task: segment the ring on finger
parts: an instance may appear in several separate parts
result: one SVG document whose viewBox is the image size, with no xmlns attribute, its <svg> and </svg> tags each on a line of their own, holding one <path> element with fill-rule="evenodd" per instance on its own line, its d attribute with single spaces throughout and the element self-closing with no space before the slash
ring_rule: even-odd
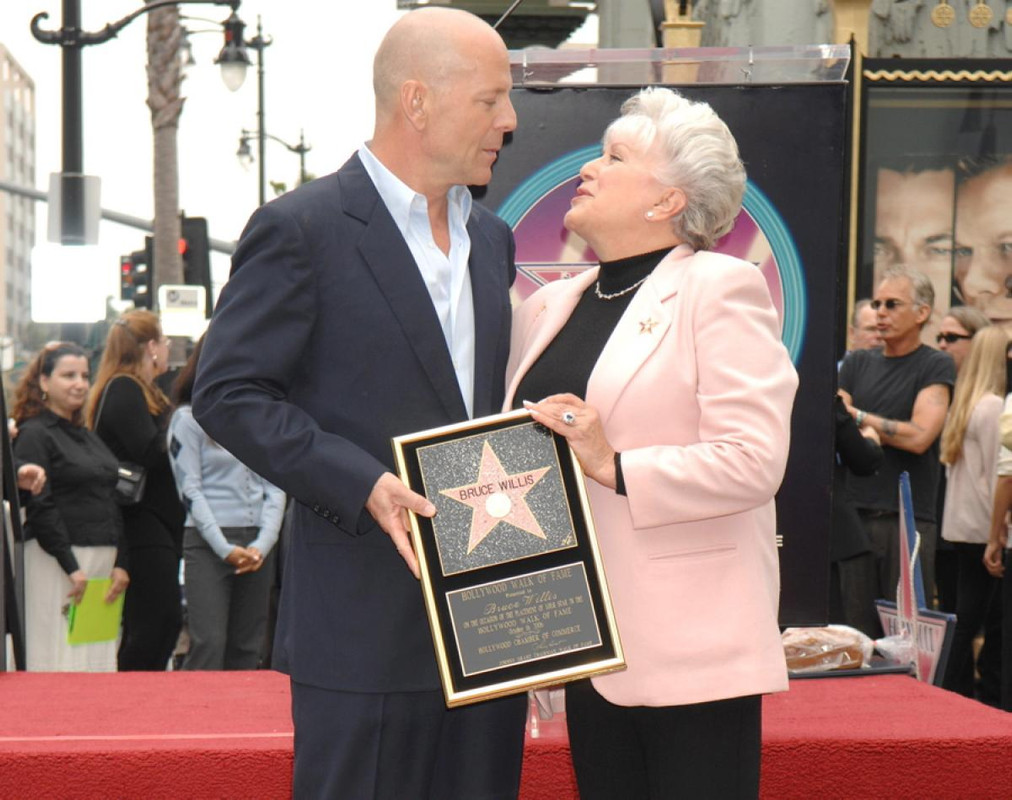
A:
<svg viewBox="0 0 1012 800">
<path fill-rule="evenodd" d="M 575 424 L 576 418 L 575 414 L 571 411 L 566 410 L 562 415 L 561 418 L 563 422 L 567 425 L 571 426 Z"/>
</svg>

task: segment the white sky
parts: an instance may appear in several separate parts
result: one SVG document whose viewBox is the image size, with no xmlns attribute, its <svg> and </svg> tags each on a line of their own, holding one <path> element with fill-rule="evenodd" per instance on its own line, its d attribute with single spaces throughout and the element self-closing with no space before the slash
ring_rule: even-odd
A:
<svg viewBox="0 0 1012 800">
<path fill-rule="evenodd" d="M 302 128 L 312 149 L 307 155 L 307 172 L 320 176 L 336 170 L 372 132 L 371 59 L 383 35 L 399 15 L 395 0 L 288 0 L 284 3 L 244 0 L 238 13 L 247 24 L 247 38 L 253 37 L 258 13 L 262 16 L 264 34 L 274 40 L 265 52 L 266 131 L 294 145 Z M 257 88 L 255 65 L 238 93 L 228 92 L 213 61 L 224 41 L 219 26 L 192 21 L 188 28 L 214 28 L 214 32 L 190 36 L 197 65 L 188 69 L 182 89 L 186 100 L 179 128 L 180 207 L 190 216 L 206 216 L 212 238 L 236 240 L 258 200 L 258 165 L 243 169 L 236 157 L 241 128 L 256 130 Z M 146 101 L 146 20 L 141 16 L 110 41 L 83 49 L 84 171 L 101 178 L 101 206 L 149 220 L 152 215 L 152 133 Z M 51 16 L 42 26 L 49 30 L 61 27 L 61 0 L 0 0 L 0 40 L 33 78 L 36 89 L 36 188 L 47 191 L 49 174 L 61 170 L 61 47 L 36 42 L 28 27 L 33 14 L 46 10 Z M 100 246 L 118 294 L 118 255 L 142 247 L 143 231 L 103 221 L 100 228 Z M 139 8 L 143 0 L 82 0 L 83 29 L 95 31 Z M 267 141 L 267 179 L 296 185 L 299 157 L 275 142 Z M 230 12 L 227 6 L 196 4 L 181 7 L 182 14 L 224 21 Z M 216 254 L 211 261 L 215 285 L 227 279 L 228 257 Z M 37 242 L 46 242 L 47 207 L 40 203 L 37 208 Z"/>
<path fill-rule="evenodd" d="M 321 176 L 336 169 L 372 131 L 371 57 L 386 30 L 399 15 L 394 0 L 288 0 L 284 3 L 244 0 L 239 14 L 247 24 L 247 38 L 254 36 L 257 13 L 263 16 L 264 33 L 275 41 L 265 52 L 266 131 L 294 145 L 302 127 L 313 150 L 307 154 L 307 171 Z M 188 215 L 208 217 L 211 237 L 234 240 L 258 202 L 257 164 L 244 171 L 235 156 L 241 128 L 256 129 L 256 68 L 250 68 L 244 86 L 234 94 L 227 91 L 213 62 L 224 41 L 220 29 L 190 37 L 198 65 L 189 69 L 182 89 L 187 98 L 179 128 L 180 204 Z M 145 47 L 146 22 L 143 16 L 126 27 L 115 40 L 83 49 L 84 172 L 102 177 L 102 207 L 148 219 L 152 216 L 152 134 L 146 102 Z M 51 16 L 42 26 L 51 30 L 61 25 L 61 0 L 0 0 L 0 40 L 33 78 L 36 88 L 36 188 L 47 190 L 49 173 L 61 170 L 61 48 L 36 42 L 28 27 L 33 14 L 44 10 Z M 93 32 L 137 9 L 143 0 L 82 1 L 83 28 Z M 143 231 L 103 221 L 100 230 L 100 245 L 115 255 L 137 249 L 143 244 Z M 298 176 L 298 157 L 270 140 L 267 144 L 267 178 L 293 186 Z M 183 14 L 225 20 L 229 7 L 209 5 L 183 6 Z M 37 204 L 37 240 L 45 241 L 47 214 L 45 204 Z M 215 281 L 223 281 L 227 274 L 228 258 L 219 255 L 214 261 Z M 118 275 L 118 259 L 109 264 L 111 275 Z M 217 28 L 211 24 L 193 23 L 189 27 Z"/>
</svg>

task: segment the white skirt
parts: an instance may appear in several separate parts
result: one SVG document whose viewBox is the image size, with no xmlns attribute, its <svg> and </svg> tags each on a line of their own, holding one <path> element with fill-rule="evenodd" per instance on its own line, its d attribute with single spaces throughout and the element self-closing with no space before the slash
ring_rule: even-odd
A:
<svg viewBox="0 0 1012 800">
<path fill-rule="evenodd" d="M 70 603 L 68 596 L 71 586 L 68 577 L 55 558 L 45 552 L 35 539 L 25 542 L 24 551 L 25 572 L 26 656 L 28 671 L 61 672 L 116 672 L 118 641 L 73 645 L 67 643 L 68 621 L 63 609 Z M 90 578 L 108 578 L 115 564 L 116 548 L 112 546 L 71 547 L 81 569 Z"/>
</svg>

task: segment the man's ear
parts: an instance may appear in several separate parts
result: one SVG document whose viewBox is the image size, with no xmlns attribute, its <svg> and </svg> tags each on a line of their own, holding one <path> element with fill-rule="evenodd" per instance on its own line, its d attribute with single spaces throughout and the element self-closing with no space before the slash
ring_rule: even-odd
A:
<svg viewBox="0 0 1012 800">
<path fill-rule="evenodd" d="M 428 91 L 426 85 L 416 80 L 408 80 L 402 84 L 400 94 L 400 103 L 402 112 L 407 120 L 417 129 L 424 127 L 427 114 L 427 105 Z"/>
</svg>

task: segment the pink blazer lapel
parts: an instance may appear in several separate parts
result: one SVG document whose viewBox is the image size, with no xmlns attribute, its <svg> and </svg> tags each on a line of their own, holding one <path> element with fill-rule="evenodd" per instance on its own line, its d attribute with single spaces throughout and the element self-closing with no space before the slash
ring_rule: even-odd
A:
<svg viewBox="0 0 1012 800">
<path fill-rule="evenodd" d="M 633 298 L 605 346 L 589 379 L 586 401 L 598 410 L 602 423 L 606 425 L 621 393 L 662 341 L 672 322 L 672 305 L 665 302 L 677 293 L 687 265 L 686 259 L 694 253 L 687 245 L 680 245 L 664 258 Z"/>
<path fill-rule="evenodd" d="M 522 352 L 511 354 L 510 364 L 507 372 L 510 378 L 506 393 L 507 408 L 511 404 L 517 387 L 522 378 L 555 337 L 568 319 L 583 293 L 597 278 L 598 268 L 592 268 L 560 282 L 558 290 L 545 299 L 541 307 L 531 310 L 532 317 L 525 320 L 514 320 L 514 324 L 521 323 L 533 330 L 528 339 L 526 331 L 514 332 L 523 334 Z M 519 356 L 519 363 L 514 363 L 515 356 Z M 542 398 L 522 398 L 532 400 L 537 400 Z"/>
</svg>

